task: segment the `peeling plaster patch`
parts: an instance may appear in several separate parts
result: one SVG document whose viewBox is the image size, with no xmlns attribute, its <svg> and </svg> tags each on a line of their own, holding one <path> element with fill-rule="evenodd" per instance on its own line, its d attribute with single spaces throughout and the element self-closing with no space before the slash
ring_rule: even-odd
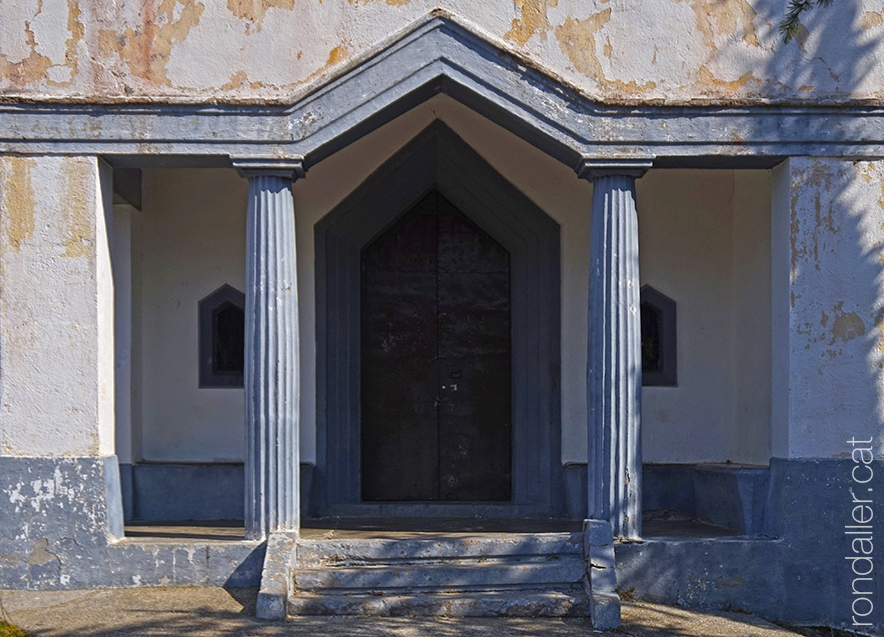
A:
<svg viewBox="0 0 884 637">
<path fill-rule="evenodd" d="M 0 53 L 0 78 L 5 78 L 18 87 L 37 82 L 42 79 L 51 63 L 50 59 L 37 51 L 37 42 L 30 21 L 26 19 L 23 23 L 23 28 L 25 35 L 25 45 L 27 54 L 14 61 L 10 60 L 5 54 Z"/>
<path fill-rule="evenodd" d="M 715 41 L 717 36 L 736 34 L 742 32 L 742 41 L 751 46 L 759 47 L 754 24 L 757 13 L 747 0 L 741 0 L 725 2 L 718 0 L 696 0 L 691 5 L 697 17 L 697 25 L 704 37 L 704 41 L 711 51 L 715 51 L 718 47 Z"/>
<path fill-rule="evenodd" d="M 30 173 L 36 166 L 35 159 L 16 157 L 0 157 L 0 226 L 2 226 L 2 251 L 11 250 L 18 253 L 23 242 L 31 237 L 35 229 L 35 211 L 34 192 Z"/>
<path fill-rule="evenodd" d="M 830 198 L 835 194 L 835 176 L 824 162 L 813 162 L 806 167 L 791 185 L 791 226 L 790 231 L 792 278 L 793 284 L 796 279 L 800 262 L 807 263 L 820 270 L 820 253 L 831 249 L 828 244 L 839 234 L 839 225 L 836 221 L 836 213 L 837 207 Z M 809 203 L 813 206 L 813 228 L 803 230 L 798 216 L 810 222 L 809 216 L 800 210 Z"/>
<path fill-rule="evenodd" d="M 828 345 L 834 345 L 837 339 L 841 338 L 843 342 L 848 342 L 856 338 L 865 334 L 865 325 L 861 318 L 854 312 L 846 313 L 842 311 L 844 303 L 840 301 L 833 309 L 835 318 L 831 328 L 832 338 Z"/>
<path fill-rule="evenodd" d="M 35 43 L 34 50 L 39 54 L 47 58 L 53 64 L 64 64 L 66 55 L 66 42 L 70 33 L 67 27 L 67 16 L 60 11 L 55 10 L 51 3 L 44 8 L 44 2 L 40 2 L 38 12 L 30 22 L 30 27 L 35 35 Z"/>
<path fill-rule="evenodd" d="M 884 25 L 884 18 L 881 13 L 870 11 L 865 13 L 860 19 L 860 25 L 864 30 L 868 30 Z"/>
<path fill-rule="evenodd" d="M 265 85 L 261 82 L 252 82 L 248 80 L 247 72 L 240 70 L 233 74 L 228 82 L 220 87 L 223 90 L 233 90 L 242 88 L 247 86 L 252 89 L 258 89 Z"/>
<path fill-rule="evenodd" d="M 610 21 L 612 9 L 608 8 L 581 21 L 568 17 L 562 25 L 556 28 L 555 35 L 563 51 L 569 58 L 579 72 L 589 76 L 594 76 L 602 81 L 604 74 L 596 53 L 595 35 Z"/>
<path fill-rule="evenodd" d="M 28 564 L 31 565 L 43 566 L 53 561 L 60 561 L 57 555 L 47 550 L 49 543 L 47 539 L 42 538 L 35 541 L 33 550 L 31 552 L 28 557 Z"/>
<path fill-rule="evenodd" d="M 705 64 L 697 70 L 697 78 L 698 82 L 708 87 L 712 87 L 723 90 L 727 92 L 735 92 L 747 86 L 752 81 L 758 82 L 751 70 L 747 72 L 735 80 L 729 81 L 719 79 L 715 77 Z"/>
<path fill-rule="evenodd" d="M 640 84 L 633 80 L 626 82 L 619 79 L 611 79 L 607 77 L 597 52 L 596 36 L 610 20 L 612 10 L 608 8 L 581 21 L 568 17 L 562 25 L 556 28 L 555 35 L 563 52 L 567 55 L 578 71 L 596 80 L 603 88 L 616 92 L 618 98 L 627 98 L 637 96 L 642 92 L 656 88 L 656 82 L 648 81 Z M 607 57 L 608 51 L 603 47 L 602 53 Z"/>
<path fill-rule="evenodd" d="M 64 203 L 67 214 L 67 236 L 62 243 L 66 248 L 62 256 L 67 257 L 87 257 L 90 253 L 90 247 L 93 242 L 92 224 L 90 222 L 90 206 L 91 198 L 87 190 L 92 184 L 92 172 L 87 160 L 75 159 L 65 164 L 66 197 Z"/>
<path fill-rule="evenodd" d="M 246 20 L 255 27 L 255 32 L 260 32 L 266 12 L 269 8 L 273 7 L 291 11 L 294 7 L 294 0 L 227 0 L 227 7 L 233 15 L 242 20 Z"/>
<path fill-rule="evenodd" d="M 10 503 L 16 505 L 16 510 L 19 509 L 18 505 L 26 501 L 26 497 L 22 495 L 21 490 L 24 485 L 23 483 L 19 482 L 15 488 L 7 492 L 9 496 Z"/>
<path fill-rule="evenodd" d="M 329 52 L 327 60 L 324 65 L 310 76 L 311 79 L 323 74 L 327 70 L 331 68 L 349 57 L 349 51 L 345 42 L 342 42 L 341 44 L 335 47 Z"/>
<path fill-rule="evenodd" d="M 22 30 L 25 34 L 24 43 L 28 54 L 16 59 L 0 53 L 0 78 L 6 78 L 19 85 L 31 84 L 44 80 L 51 85 L 67 85 L 72 82 L 77 70 L 77 47 L 84 34 L 84 28 L 80 20 L 80 11 L 76 0 L 67 0 L 66 11 L 61 11 L 57 3 L 45 3 L 41 0 L 37 2 L 36 10 L 22 24 Z"/>
<path fill-rule="evenodd" d="M 125 61 L 134 76 L 156 84 L 171 86 L 166 69 L 173 46 L 185 40 L 189 31 L 197 25 L 205 8 L 203 4 L 194 0 L 161 0 L 158 9 L 155 5 L 157 0 L 145 3 L 143 21 L 137 32 L 130 27 L 121 33 L 109 30 L 100 30 L 98 36 L 99 49 L 104 56 L 116 54 Z"/>
<path fill-rule="evenodd" d="M 504 39 L 515 42 L 522 48 L 537 33 L 543 41 L 547 39 L 547 34 L 551 27 L 548 17 L 548 9 L 558 6 L 558 0 L 513 0 L 514 7 L 519 13 L 519 17 L 513 19 L 510 30 L 503 35 Z"/>
<path fill-rule="evenodd" d="M 80 12 L 78 0 L 67 0 L 68 9 L 67 28 L 70 35 L 65 44 L 65 65 L 52 67 L 48 71 L 48 83 L 66 85 L 72 82 L 77 73 L 78 67 L 77 46 L 83 40 L 85 31 Z"/>
</svg>

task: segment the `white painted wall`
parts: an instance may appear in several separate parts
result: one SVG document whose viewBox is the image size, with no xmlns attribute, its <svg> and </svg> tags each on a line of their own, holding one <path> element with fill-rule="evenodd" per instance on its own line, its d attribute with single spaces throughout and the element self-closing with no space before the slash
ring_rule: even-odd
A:
<svg viewBox="0 0 884 637">
<path fill-rule="evenodd" d="M 774 353 L 774 454 L 786 457 L 848 457 L 851 448 L 846 440 L 873 440 L 879 455 L 884 451 L 884 370 L 884 178 L 884 161 L 852 161 L 818 158 L 792 158 L 776 171 L 772 218 Z"/>
<path fill-rule="evenodd" d="M 242 389 L 199 389 L 198 384 L 198 301 L 225 283 L 244 291 L 246 183 L 232 170 L 192 170 L 148 170 L 143 172 L 143 207 L 132 223 L 135 240 L 134 258 L 141 261 L 136 271 L 141 319 L 136 365 L 141 366 L 140 394 L 135 402 L 140 410 L 141 454 L 145 460 L 186 461 L 241 461 L 244 447 L 244 406 Z"/>
<path fill-rule="evenodd" d="M 643 387 L 643 450 L 645 462 L 731 462 L 765 464 L 769 460 L 770 396 L 769 369 L 770 362 L 769 321 L 769 187 L 765 170 L 748 172 L 707 170 L 651 171 L 636 184 L 639 216 L 641 280 L 676 301 L 678 317 L 678 387 Z"/>
<path fill-rule="evenodd" d="M 679 388 L 645 388 L 644 454 L 647 462 L 727 461 L 764 464 L 769 457 L 770 350 L 763 323 L 769 323 L 769 185 L 766 171 L 651 171 L 638 185 L 642 280 L 679 302 Z M 144 184 L 144 208 L 137 233 L 141 294 L 142 417 L 144 457 L 151 460 L 241 460 L 244 434 L 242 390 L 197 389 L 197 301 L 225 282 L 243 289 L 245 184 L 231 169 L 147 171 Z M 301 314 L 302 400 L 301 459 L 315 460 L 314 224 L 433 119 L 439 117 L 562 226 L 562 390 L 563 462 L 585 462 L 587 308 L 591 185 L 568 168 L 447 97 L 436 97 L 318 164 L 294 186 Z M 737 335 L 758 337 L 749 348 L 738 344 Z M 755 248 L 742 253 L 744 242 Z"/>
<path fill-rule="evenodd" d="M 110 169 L 94 157 L 5 157 L 0 157 L 0 455 L 29 456 L 90 456 L 114 453 L 114 394 L 113 294 L 106 217 L 110 217 Z"/>
<path fill-rule="evenodd" d="M 754 464 L 767 464 L 771 455 L 771 419 L 772 399 L 771 374 L 771 176 L 769 171 L 734 171 L 733 259 L 732 318 L 732 359 L 735 370 L 734 416 L 730 457 L 735 462 Z"/>
</svg>

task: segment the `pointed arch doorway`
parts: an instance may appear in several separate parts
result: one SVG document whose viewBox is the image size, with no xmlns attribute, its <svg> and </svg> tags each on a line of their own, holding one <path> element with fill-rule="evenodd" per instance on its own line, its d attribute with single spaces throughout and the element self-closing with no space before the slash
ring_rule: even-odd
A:
<svg viewBox="0 0 884 637">
<path fill-rule="evenodd" d="M 362 500 L 369 501 L 474 501 L 505 502 L 511 500 L 511 409 L 510 253 L 436 191 L 431 192 L 362 252 L 361 329 L 361 464 Z"/>
<path fill-rule="evenodd" d="M 439 120 L 407 144 L 316 225 L 317 359 L 317 474 L 314 512 L 322 515 L 547 517 L 564 514 L 559 405 L 560 333 L 559 226 Z M 468 327 L 463 343 L 424 342 L 424 370 L 404 372 L 406 355 L 382 368 L 371 368 L 380 347 L 407 332 L 388 325 L 375 334 L 364 331 L 363 313 L 378 301 L 365 293 L 363 265 L 366 254 L 372 263 L 374 248 L 387 244 L 413 244 L 401 233 L 422 204 L 436 210 L 430 216 L 440 225 L 439 212 L 471 237 L 464 242 L 483 246 L 492 258 L 474 269 L 496 270 L 496 279 L 505 281 L 509 320 L 503 329 L 500 322 L 506 311 L 496 306 L 501 288 L 486 297 L 476 296 L 477 307 L 470 307 L 470 292 L 463 281 L 453 286 L 450 300 L 429 289 L 443 247 L 427 240 L 422 259 L 438 259 L 432 268 L 425 263 L 428 291 L 421 303 L 428 328 L 414 330 L 413 339 L 434 331 L 438 337 L 441 311 L 452 298 L 468 318 L 487 311 L 486 324 L 497 321 L 498 330 L 479 348 Z M 445 391 L 474 371 L 439 354 L 446 346 L 468 358 L 507 358 L 496 350 L 509 331 L 509 365 L 498 362 L 487 378 L 509 377 L 509 386 L 496 393 L 480 389 L 478 402 L 473 398 L 451 408 L 465 431 L 450 433 L 443 422 Z M 456 444 L 472 437 L 475 444 L 466 447 L 467 457 L 484 459 L 490 470 L 444 458 L 464 453 Z M 403 477 L 402 456 L 425 455 L 424 460 L 413 462 L 407 488 L 391 484 Z M 390 414 L 402 407 L 401 425 L 390 426 Z M 472 486 L 448 490 L 441 485 L 450 481 Z M 394 285 L 387 293 L 393 297 L 410 295 Z M 501 255 L 507 255 L 507 274 L 502 275 Z M 437 441 L 454 442 L 446 452 Z M 423 409 L 426 419 L 423 425 L 415 415 Z M 481 412 L 466 419 L 461 416 L 470 410 Z M 380 431 L 386 427 L 404 435 Z M 406 258 L 417 258 L 405 249 Z"/>
</svg>

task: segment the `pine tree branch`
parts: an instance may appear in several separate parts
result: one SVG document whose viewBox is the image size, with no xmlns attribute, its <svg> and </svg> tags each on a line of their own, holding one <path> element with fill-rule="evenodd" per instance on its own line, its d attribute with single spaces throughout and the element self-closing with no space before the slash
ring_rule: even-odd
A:
<svg viewBox="0 0 884 637">
<path fill-rule="evenodd" d="M 789 4 L 787 10 L 786 15 L 780 23 L 778 29 L 783 38 L 784 43 L 788 43 L 796 36 L 801 25 L 801 19 L 802 15 L 815 6 L 827 7 L 832 4 L 832 0 L 789 0 Z"/>
</svg>

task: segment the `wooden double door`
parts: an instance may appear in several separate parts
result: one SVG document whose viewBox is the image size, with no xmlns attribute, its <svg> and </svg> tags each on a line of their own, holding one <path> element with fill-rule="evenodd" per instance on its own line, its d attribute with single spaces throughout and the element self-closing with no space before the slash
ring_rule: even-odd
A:
<svg viewBox="0 0 884 637">
<path fill-rule="evenodd" d="M 506 250 L 438 193 L 431 193 L 361 253 L 361 471 L 362 499 L 369 501 L 509 501 L 512 493 L 512 424 L 510 284 L 510 256 Z"/>
</svg>

